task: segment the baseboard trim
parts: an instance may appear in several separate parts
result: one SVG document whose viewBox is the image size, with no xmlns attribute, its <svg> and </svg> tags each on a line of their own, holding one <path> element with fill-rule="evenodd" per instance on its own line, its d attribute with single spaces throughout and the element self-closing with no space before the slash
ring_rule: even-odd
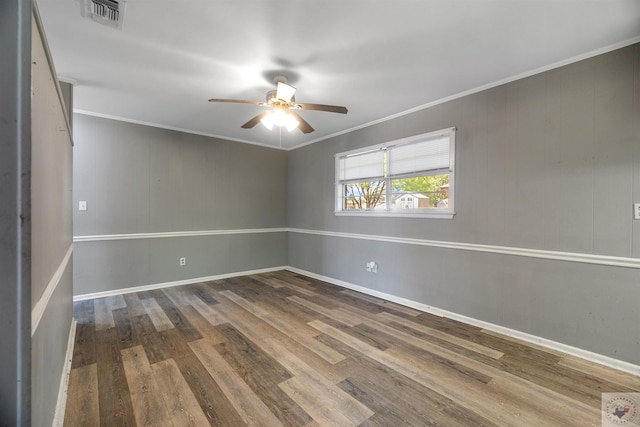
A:
<svg viewBox="0 0 640 427">
<path fill-rule="evenodd" d="M 283 270 L 288 267 L 283 266 L 228 273 L 217 275 L 193 278 L 175 281 L 153 284 L 136 286 L 112 290 L 74 296 L 73 301 L 75 302 L 98 298 L 120 295 L 169 287 L 186 285 L 208 281 L 218 280 L 235 277 L 266 273 Z"/>
<path fill-rule="evenodd" d="M 66 409 L 66 405 L 68 389 L 68 384 L 72 363 L 75 340 L 75 335 L 77 323 L 73 318 L 72 320 L 70 328 L 64 367 L 62 373 L 54 417 L 52 425 L 54 427 L 62 427 L 64 422 L 64 417 Z"/>
<path fill-rule="evenodd" d="M 286 266 L 286 270 L 330 283 L 339 286 L 396 303 L 428 313 L 458 321 L 487 330 L 535 344 L 553 350 L 577 357 L 635 375 L 640 377 L 640 366 L 586 350 L 498 325 L 462 315 L 425 304 L 382 292 L 377 291 L 358 285 L 290 266 Z"/>
<path fill-rule="evenodd" d="M 60 282 L 63 275 L 66 270 L 73 251 L 73 245 L 70 245 L 60 264 L 49 281 L 42 295 L 31 311 L 31 336 L 33 337 L 46 310 L 50 300 Z"/>
</svg>

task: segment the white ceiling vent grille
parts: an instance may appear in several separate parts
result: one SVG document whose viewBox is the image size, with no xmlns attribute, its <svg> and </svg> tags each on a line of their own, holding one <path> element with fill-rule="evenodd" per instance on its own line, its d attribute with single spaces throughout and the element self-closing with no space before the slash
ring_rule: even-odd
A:
<svg viewBox="0 0 640 427">
<path fill-rule="evenodd" d="M 124 1 L 108 0 L 85 0 L 85 16 L 90 17 L 93 21 L 116 28 L 121 28 L 123 19 L 124 5 Z"/>
</svg>

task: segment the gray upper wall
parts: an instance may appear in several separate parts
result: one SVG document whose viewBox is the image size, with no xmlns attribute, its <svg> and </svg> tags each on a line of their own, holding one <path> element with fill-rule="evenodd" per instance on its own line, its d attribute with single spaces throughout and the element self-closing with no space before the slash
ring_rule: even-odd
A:
<svg viewBox="0 0 640 427">
<path fill-rule="evenodd" d="M 43 36 L 35 31 L 33 37 L 32 58 L 32 146 L 31 200 L 32 246 L 32 307 L 41 299 L 52 277 L 54 277 L 72 243 L 72 213 L 71 208 L 72 186 L 72 142 L 62 103 L 56 88 L 57 81 L 52 78 L 51 66 L 48 61 Z M 72 314 L 69 310 L 69 321 Z"/>
<path fill-rule="evenodd" d="M 283 151 L 84 115 L 75 114 L 74 119 L 74 236 L 139 233 L 268 228 L 286 226 L 286 195 L 287 153 Z M 84 212 L 77 211 L 80 199 L 88 202 L 88 210 Z"/>
<path fill-rule="evenodd" d="M 73 84 L 67 82 L 59 81 L 59 85 L 60 87 L 63 100 L 65 106 L 66 116 L 69 121 L 71 128 L 73 128 L 72 118 L 73 116 Z"/>
<path fill-rule="evenodd" d="M 448 102 L 392 120 L 291 151 L 289 157 L 288 227 L 392 236 L 640 258 L 640 221 L 632 220 L 632 202 L 640 202 L 640 44 L 625 48 Z M 456 215 L 453 220 L 386 218 L 338 217 L 334 216 L 334 154 L 340 152 L 452 126 L 457 127 L 456 146 Z"/>
</svg>

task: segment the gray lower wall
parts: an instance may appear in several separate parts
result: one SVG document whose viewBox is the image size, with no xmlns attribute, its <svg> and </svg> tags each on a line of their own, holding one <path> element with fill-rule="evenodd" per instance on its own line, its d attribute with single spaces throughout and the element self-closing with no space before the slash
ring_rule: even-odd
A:
<svg viewBox="0 0 640 427">
<path fill-rule="evenodd" d="M 76 241 L 75 246 L 74 294 L 78 295 L 274 267 L 286 265 L 286 233 L 259 232 L 286 227 L 287 153 L 279 150 L 90 116 L 76 114 L 74 120 L 74 235 L 79 237 L 121 234 L 241 230 L 236 233 L 203 236 L 116 240 Z M 78 211 L 78 204 L 80 200 L 88 202 L 88 211 Z M 181 267 L 178 262 L 180 257 L 187 257 L 187 266 Z M 244 234 L 248 230 L 259 230 L 254 233 Z"/>
<path fill-rule="evenodd" d="M 39 325 L 32 337 L 32 370 L 33 374 L 31 389 L 33 406 L 32 411 L 32 426 L 48 426 L 52 425 L 57 408 L 59 388 L 64 372 L 71 321 L 73 310 L 72 304 L 73 280 L 73 263 L 71 259 L 66 267 L 43 315 Z"/>
<path fill-rule="evenodd" d="M 101 292 L 125 289 L 139 286 L 159 284 L 285 266 L 287 262 L 287 239 L 286 232 L 263 233 L 182 237 L 101 241 L 75 243 L 74 293 L 78 296 Z M 187 266 L 179 266 L 179 257 L 187 257 Z"/>
<path fill-rule="evenodd" d="M 632 202 L 640 202 L 640 45 L 635 45 L 487 90 L 289 152 L 288 224 L 291 228 L 444 241 L 635 258 L 640 257 L 640 221 L 632 220 Z M 291 232 L 289 236 L 288 259 L 291 266 L 517 330 L 640 365 L 640 324 L 638 305 L 640 298 L 640 269 L 584 264 L 343 238 Z M 457 127 L 456 146 L 456 214 L 453 220 L 429 219 L 342 217 L 334 216 L 334 154 L 344 151 L 453 126 Z M 380 266 L 378 274 L 365 273 L 365 261 L 376 260 Z"/>
<path fill-rule="evenodd" d="M 578 263 L 469 251 L 438 248 L 328 236 L 289 233 L 289 264 L 300 269 L 340 280 L 458 314 L 640 365 L 640 310 L 638 310 L 640 270 L 636 269 Z M 378 261 L 378 274 L 364 272 L 365 263 L 371 260 Z"/>
</svg>

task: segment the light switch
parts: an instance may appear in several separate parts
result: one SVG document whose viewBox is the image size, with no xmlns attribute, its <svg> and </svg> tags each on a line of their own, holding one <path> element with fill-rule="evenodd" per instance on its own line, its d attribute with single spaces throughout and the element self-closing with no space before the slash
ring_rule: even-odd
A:
<svg viewBox="0 0 640 427">
<path fill-rule="evenodd" d="M 79 211 L 87 211 L 87 201 L 79 201 L 79 208 L 78 206 Z"/>
<path fill-rule="evenodd" d="M 634 203 L 633 207 L 634 209 L 634 218 L 635 220 L 639 220 L 640 218 L 640 203 Z"/>
</svg>

